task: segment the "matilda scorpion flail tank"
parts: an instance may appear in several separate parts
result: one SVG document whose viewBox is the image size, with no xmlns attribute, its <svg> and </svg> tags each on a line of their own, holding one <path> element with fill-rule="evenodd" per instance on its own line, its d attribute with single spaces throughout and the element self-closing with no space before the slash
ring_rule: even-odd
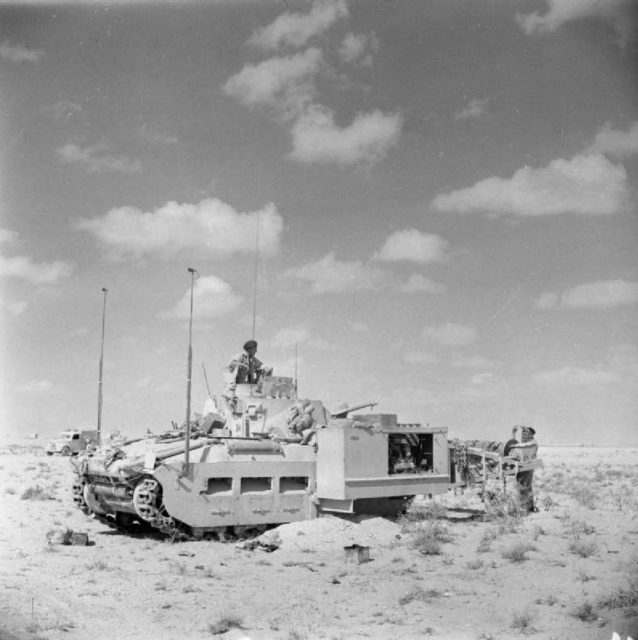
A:
<svg viewBox="0 0 638 640">
<path fill-rule="evenodd" d="M 268 376 L 256 384 L 234 384 L 222 394 L 209 400 L 204 415 L 191 425 L 117 445 L 106 445 L 81 455 L 72 461 L 75 471 L 74 498 L 80 509 L 125 526 L 143 522 L 173 537 L 219 534 L 314 518 L 323 513 L 397 513 L 412 496 L 445 492 L 451 484 L 447 429 L 399 423 L 395 414 L 359 413 L 367 404 L 331 412 L 319 401 L 298 398 L 292 378 Z"/>
</svg>

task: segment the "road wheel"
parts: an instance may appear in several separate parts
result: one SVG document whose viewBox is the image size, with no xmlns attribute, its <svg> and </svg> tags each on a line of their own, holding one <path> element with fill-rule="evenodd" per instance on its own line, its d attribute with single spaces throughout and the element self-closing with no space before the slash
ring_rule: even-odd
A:
<svg viewBox="0 0 638 640">
<path fill-rule="evenodd" d="M 69 456 L 71 455 L 71 451 L 70 447 L 66 446 L 64 446 L 60 452 L 62 456 Z"/>
</svg>

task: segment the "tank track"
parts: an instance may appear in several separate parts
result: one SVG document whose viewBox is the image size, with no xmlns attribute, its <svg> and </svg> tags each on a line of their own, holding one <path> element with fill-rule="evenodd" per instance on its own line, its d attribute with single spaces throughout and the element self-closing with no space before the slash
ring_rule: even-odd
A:
<svg viewBox="0 0 638 640">
<path fill-rule="evenodd" d="M 86 483 L 81 477 L 76 475 L 74 478 L 72 489 L 72 494 L 73 500 L 82 511 L 83 513 L 87 514 L 91 513 L 89 507 L 85 500 L 84 495 L 84 488 Z"/>
<path fill-rule="evenodd" d="M 147 522 L 153 527 L 169 537 L 172 541 L 179 540 L 189 540 L 193 538 L 181 529 L 176 521 L 170 516 L 166 514 L 161 501 L 161 485 L 155 478 L 149 477 L 145 477 L 136 485 L 133 496 L 133 505 L 140 518 Z"/>
</svg>

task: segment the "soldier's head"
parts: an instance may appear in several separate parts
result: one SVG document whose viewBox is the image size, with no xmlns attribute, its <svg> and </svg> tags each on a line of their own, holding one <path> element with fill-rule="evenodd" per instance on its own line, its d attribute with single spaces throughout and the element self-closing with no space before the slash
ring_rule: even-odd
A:
<svg viewBox="0 0 638 640">
<path fill-rule="evenodd" d="M 243 346 L 244 351 L 250 356 L 254 356 L 257 350 L 257 343 L 256 341 L 251 339 L 251 340 L 246 341 Z"/>
<path fill-rule="evenodd" d="M 534 439 L 535 433 L 536 433 L 534 428 L 532 427 L 523 426 L 522 429 L 522 442 L 527 442 L 533 439 Z"/>
</svg>

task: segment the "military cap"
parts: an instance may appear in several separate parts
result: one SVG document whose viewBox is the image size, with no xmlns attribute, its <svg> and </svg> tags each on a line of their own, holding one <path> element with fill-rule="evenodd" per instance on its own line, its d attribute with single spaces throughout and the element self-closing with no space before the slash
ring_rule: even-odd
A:
<svg viewBox="0 0 638 640">
<path fill-rule="evenodd" d="M 257 342 L 254 340 L 249 340 L 244 343 L 243 347 L 244 351 L 252 348 L 257 348 Z"/>
<path fill-rule="evenodd" d="M 532 427 L 523 426 L 523 432 L 533 437 L 536 433 L 535 429 Z"/>
</svg>

